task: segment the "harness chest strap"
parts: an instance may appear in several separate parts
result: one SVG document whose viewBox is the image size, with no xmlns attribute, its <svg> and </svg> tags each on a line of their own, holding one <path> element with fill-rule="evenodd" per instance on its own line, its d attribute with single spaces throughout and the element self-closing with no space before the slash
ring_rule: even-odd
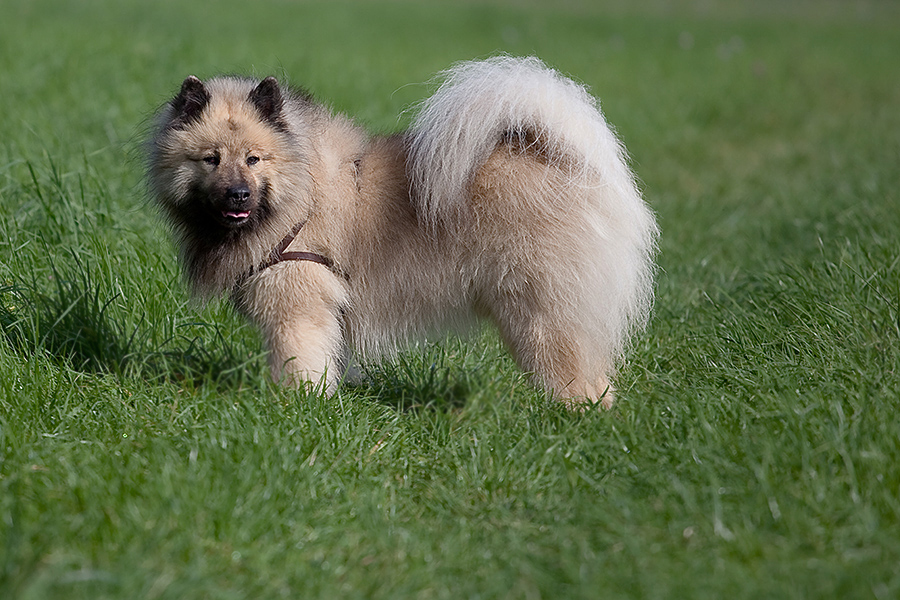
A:
<svg viewBox="0 0 900 600">
<path fill-rule="evenodd" d="M 303 226 L 306 222 L 302 222 L 295 225 L 291 230 L 272 251 L 267 259 L 259 265 L 250 269 L 247 276 L 252 275 L 281 262 L 288 261 L 305 261 L 314 262 L 322 265 L 327 268 L 332 269 L 334 265 L 332 260 L 322 255 L 316 253 L 301 251 L 296 251 L 286 252 L 287 247 L 292 243 Z"/>
</svg>

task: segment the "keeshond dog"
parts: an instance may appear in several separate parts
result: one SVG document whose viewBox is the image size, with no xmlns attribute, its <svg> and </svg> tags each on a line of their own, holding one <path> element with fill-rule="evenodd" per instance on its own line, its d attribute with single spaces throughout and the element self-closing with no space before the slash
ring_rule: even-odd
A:
<svg viewBox="0 0 900 600">
<path fill-rule="evenodd" d="M 498 57 L 458 64 L 442 74 L 439 89 L 420 105 L 409 131 L 391 136 L 371 136 L 345 116 L 335 114 L 308 95 L 274 80 L 231 77 L 185 79 L 178 94 L 160 112 L 148 155 L 149 188 L 175 231 L 188 281 L 200 298 L 229 292 L 239 311 L 259 327 L 267 343 L 273 377 L 288 385 L 322 384 L 329 393 L 335 390 L 352 353 L 370 360 L 447 328 L 458 330 L 482 317 L 493 322 L 518 364 L 542 387 L 573 408 L 588 403 L 613 404 L 612 380 L 633 335 L 645 326 L 651 306 L 657 226 L 636 185 L 623 148 L 585 88 L 533 58 Z"/>
</svg>

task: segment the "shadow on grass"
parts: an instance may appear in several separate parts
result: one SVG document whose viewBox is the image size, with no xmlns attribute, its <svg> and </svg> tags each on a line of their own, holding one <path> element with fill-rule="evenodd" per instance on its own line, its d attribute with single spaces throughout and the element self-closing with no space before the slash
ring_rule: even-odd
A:
<svg viewBox="0 0 900 600">
<path fill-rule="evenodd" d="M 143 316 L 132 323 L 115 305 L 119 293 L 107 292 L 88 267 L 73 253 L 74 265 L 52 267 L 51 288 L 45 289 L 35 280 L 18 279 L 0 287 L 0 331 L 14 349 L 26 355 L 44 354 L 76 370 L 165 380 L 197 386 L 210 383 L 222 388 L 240 387 L 246 378 L 244 374 L 248 361 L 241 349 L 223 336 L 218 326 L 194 323 L 189 325 L 211 328 L 212 336 L 174 336 L 160 343 L 153 341 L 153 328 Z"/>
<path fill-rule="evenodd" d="M 415 359 L 404 356 L 389 364 L 366 368 L 365 380 L 347 385 L 348 389 L 373 401 L 403 412 L 413 412 L 425 410 L 447 412 L 462 408 L 475 391 L 470 381 L 455 370 L 445 365 L 433 364 L 429 367 L 413 366 Z"/>
<path fill-rule="evenodd" d="M 477 396 L 484 394 L 486 390 L 495 386 L 498 374 L 486 367 L 495 364 L 497 357 L 478 356 L 472 349 L 479 345 L 473 340 L 463 341 L 452 337 L 439 343 L 433 343 L 398 354 L 393 360 L 363 366 L 361 379 L 345 385 L 347 389 L 369 400 L 403 412 L 418 412 L 422 411 L 451 412 L 461 409 Z"/>
</svg>

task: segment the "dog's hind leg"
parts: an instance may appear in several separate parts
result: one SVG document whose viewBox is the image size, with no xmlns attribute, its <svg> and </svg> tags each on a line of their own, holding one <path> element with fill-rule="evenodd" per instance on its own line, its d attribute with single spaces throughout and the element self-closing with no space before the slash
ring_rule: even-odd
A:
<svg viewBox="0 0 900 600">
<path fill-rule="evenodd" d="M 607 375 L 604 357 L 589 355 L 595 344 L 591 344 L 586 334 L 574 319 L 568 319 L 548 307 L 542 307 L 533 295 L 514 294 L 494 298 L 491 314 L 500 331 L 502 337 L 519 365 L 524 371 L 532 373 L 536 384 L 550 391 L 570 408 L 578 410 L 589 404 L 599 404 L 604 408 L 610 408 L 614 399 L 614 390 Z"/>
</svg>

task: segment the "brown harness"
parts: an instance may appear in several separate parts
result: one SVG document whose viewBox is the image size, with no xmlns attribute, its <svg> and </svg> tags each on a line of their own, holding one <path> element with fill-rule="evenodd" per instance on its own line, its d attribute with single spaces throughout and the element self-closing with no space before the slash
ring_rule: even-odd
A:
<svg viewBox="0 0 900 600">
<path fill-rule="evenodd" d="M 271 252 L 267 259 L 255 267 L 251 267 L 243 279 L 249 277 L 281 262 L 288 261 L 307 261 L 317 263 L 322 265 L 329 269 L 333 269 L 334 265 L 332 260 L 326 257 L 316 253 L 300 251 L 296 251 L 286 252 L 287 247 L 292 243 L 306 222 L 302 222 L 295 225 L 292 229 Z"/>
<path fill-rule="evenodd" d="M 333 267 L 333 262 L 328 258 L 315 253 L 299 251 L 285 252 L 286 248 L 291 244 L 306 222 L 302 222 L 295 225 L 292 229 L 274 249 L 265 263 L 261 265 L 259 270 L 263 269 L 283 261 L 309 261 L 318 263 L 323 265 L 330 269 Z"/>
</svg>

